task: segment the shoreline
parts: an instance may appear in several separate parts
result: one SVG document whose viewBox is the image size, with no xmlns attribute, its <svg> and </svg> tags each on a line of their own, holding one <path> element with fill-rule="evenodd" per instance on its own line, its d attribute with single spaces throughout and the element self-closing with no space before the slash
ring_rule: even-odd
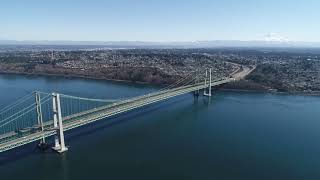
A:
<svg viewBox="0 0 320 180">
<path fill-rule="evenodd" d="M 123 80 L 115 79 L 111 79 L 95 77 L 83 75 L 75 75 L 69 74 L 71 75 L 59 74 L 39 73 L 16 72 L 0 72 L 0 74 L 7 75 L 22 75 L 33 76 L 54 77 L 73 78 L 77 78 L 87 80 L 99 80 L 111 82 L 116 83 L 130 83 L 140 85 L 157 86 L 159 87 L 167 85 L 165 84 L 157 84 L 145 82 L 137 81 Z M 290 95 L 312 96 L 320 96 L 320 91 L 316 91 L 306 92 L 300 91 L 284 92 L 272 90 L 261 90 L 249 89 L 229 88 L 216 88 L 220 91 L 240 92 L 263 93 L 277 94 Z"/>
<path fill-rule="evenodd" d="M 155 84 L 146 82 L 138 81 L 123 80 L 117 79 L 111 79 L 95 77 L 83 75 L 76 75 L 72 74 L 68 75 L 63 74 L 41 73 L 36 73 L 18 72 L 0 72 L 0 74 L 7 75 L 21 75 L 36 76 L 53 77 L 73 78 L 85 79 L 90 80 L 99 80 L 112 82 L 117 83 L 130 83 L 142 85 L 162 86 L 166 84 Z"/>
</svg>

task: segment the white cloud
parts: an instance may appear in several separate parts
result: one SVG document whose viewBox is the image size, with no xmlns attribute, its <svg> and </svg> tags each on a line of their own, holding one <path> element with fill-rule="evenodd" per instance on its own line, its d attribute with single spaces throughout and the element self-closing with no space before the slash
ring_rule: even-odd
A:
<svg viewBox="0 0 320 180">
<path fill-rule="evenodd" d="M 288 38 L 277 33 L 270 33 L 266 35 L 265 34 L 264 40 L 268 42 L 288 42 L 289 40 Z"/>
</svg>

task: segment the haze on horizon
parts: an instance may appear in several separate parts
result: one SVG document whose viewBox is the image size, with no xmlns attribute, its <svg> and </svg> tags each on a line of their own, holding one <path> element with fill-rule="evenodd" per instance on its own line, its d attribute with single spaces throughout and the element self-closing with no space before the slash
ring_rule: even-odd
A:
<svg viewBox="0 0 320 180">
<path fill-rule="evenodd" d="M 318 21 L 320 17 L 320 1 L 314 0 L 305 1 L 301 0 L 292 1 L 288 0 L 279 1 L 275 0 L 244 0 L 240 1 L 234 0 L 191 0 L 187 1 L 179 0 L 163 0 L 159 1 L 143 0 L 93 0 L 89 1 L 81 0 L 57 0 L 53 1 L 45 0 L 30 0 L 26 2 L 19 0 L 3 0 L 0 7 L 0 40 L 47 40 L 52 41 L 61 40 L 84 41 L 131 41 L 176 42 L 218 40 L 235 40 L 250 41 L 255 40 L 278 41 L 284 42 L 291 41 L 320 42 L 320 25 Z"/>
</svg>

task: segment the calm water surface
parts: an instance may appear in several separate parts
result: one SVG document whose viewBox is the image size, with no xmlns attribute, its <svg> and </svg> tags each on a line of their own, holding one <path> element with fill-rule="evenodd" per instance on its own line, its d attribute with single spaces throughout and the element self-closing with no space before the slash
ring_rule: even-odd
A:
<svg viewBox="0 0 320 180">
<path fill-rule="evenodd" d="M 209 100 L 203 97 L 196 99 L 190 94 L 174 98 L 151 106 L 102 121 L 67 133 L 66 141 L 70 151 L 60 156 L 50 151 L 43 153 L 38 151 L 33 144 L 5 153 L 0 154 L 0 174 L 1 180 L 40 179 L 74 179 L 78 180 L 97 179 L 214 179 L 222 180 L 246 179 L 320 179 L 320 97 L 281 95 L 263 93 L 215 92 L 214 96 Z M 54 91 L 69 94 L 97 98 L 114 98 L 135 96 L 156 90 L 157 87 L 142 85 L 109 82 L 103 81 L 49 77 L 9 75 L 0 75 L 0 107 L 35 90 L 50 92 Z"/>
</svg>

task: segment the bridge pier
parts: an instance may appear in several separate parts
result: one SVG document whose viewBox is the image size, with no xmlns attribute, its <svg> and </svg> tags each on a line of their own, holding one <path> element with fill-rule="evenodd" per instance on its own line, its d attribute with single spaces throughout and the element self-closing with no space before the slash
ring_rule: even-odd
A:
<svg viewBox="0 0 320 180">
<path fill-rule="evenodd" d="M 53 150 L 57 151 L 58 153 L 62 153 L 68 150 L 68 149 L 65 145 L 64 133 L 63 128 L 62 116 L 61 112 L 60 95 L 55 93 L 52 94 L 53 98 L 53 111 L 54 127 L 57 132 L 54 138 L 55 138 L 55 145 L 53 148 Z"/>
<path fill-rule="evenodd" d="M 193 94 L 195 98 L 198 98 L 200 93 L 199 94 L 199 90 L 195 91 L 194 90 Z"/>
<path fill-rule="evenodd" d="M 35 92 L 34 94 L 35 94 L 36 110 L 37 116 L 38 126 L 41 132 L 45 131 L 44 130 L 43 118 L 42 113 L 41 101 L 41 97 L 39 92 Z M 37 146 L 39 149 L 43 151 L 47 149 L 48 147 L 48 145 L 45 140 L 45 136 L 44 135 Z"/>
<path fill-rule="evenodd" d="M 211 95 L 212 80 L 212 70 L 210 67 L 209 72 L 209 81 L 208 90 L 208 94 L 207 91 L 206 93 L 207 89 L 204 89 L 204 96 L 206 96 L 210 97 Z M 208 72 L 206 69 L 205 82 L 205 86 L 207 86 L 207 82 Z"/>
</svg>

